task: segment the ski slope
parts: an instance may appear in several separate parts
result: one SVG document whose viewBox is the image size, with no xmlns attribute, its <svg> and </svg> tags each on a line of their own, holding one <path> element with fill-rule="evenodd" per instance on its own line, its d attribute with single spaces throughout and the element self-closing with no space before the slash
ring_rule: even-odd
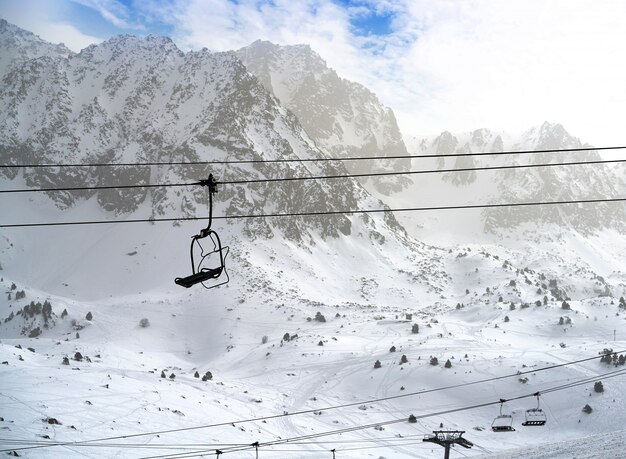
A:
<svg viewBox="0 0 626 459">
<path fill-rule="evenodd" d="M 2 399 L 2 449 L 28 457 L 145 457 L 200 452 L 210 458 L 218 448 L 231 457 L 256 457 L 249 445 L 258 441 L 260 458 L 331 457 L 333 447 L 340 458 L 427 458 L 442 455 L 440 448 L 422 441 L 423 435 L 438 429 L 464 430 L 474 449 L 454 449 L 451 456 L 541 457 L 562 443 L 592 436 L 590 455 L 619 448 L 605 433 L 622 429 L 626 415 L 623 404 L 624 376 L 602 377 L 604 393 L 593 392 L 593 378 L 620 369 L 595 360 L 542 371 L 534 370 L 598 355 L 604 348 L 626 349 L 626 314 L 616 299 L 624 290 L 622 272 L 609 281 L 613 295 L 598 296 L 603 287 L 587 265 L 547 260 L 528 268 L 525 252 L 479 245 L 442 249 L 423 247 L 423 259 L 399 255 L 388 240 L 378 247 L 361 238 L 319 240 L 313 248 L 275 239 L 252 242 L 238 237 L 236 224 L 215 227 L 229 246 L 229 285 L 208 291 L 200 288 L 182 289 L 172 279 L 188 272 L 188 239 L 202 223 L 180 225 L 148 224 L 13 230 L 2 231 L 2 285 L 13 297 L 3 296 L 0 312 L 0 395 Z M 534 394 L 587 378 L 589 383 L 544 394 L 540 401 L 549 419 L 545 427 L 523 428 L 524 411 L 535 406 Z M 42 317 L 3 319 L 32 301 L 51 301 L 54 323 L 43 329 Z M 568 293 L 571 310 L 564 310 L 558 299 L 535 305 L 546 294 L 536 292 L 542 276 L 559 279 L 559 288 Z M 504 406 L 514 417 L 515 433 L 492 433 L 489 427 L 499 408 L 497 400 L 526 396 Z M 69 221 L 94 215 L 88 203 L 64 216 Z M 41 324 L 42 334 L 30 338 L 21 332 Z M 194 376 L 195 372 L 213 375 L 208 382 Z M 587 402 L 594 408 L 590 415 L 580 411 Z M 14 292 L 23 290 L 27 297 L 16 301 Z M 409 414 L 419 417 L 417 423 L 408 423 Z M 285 332 L 298 338 L 283 341 Z M 326 322 L 314 320 L 318 311 Z M 559 326 L 560 317 L 572 320 Z M 71 443 L 50 447 L 50 442 Z M 83 361 L 73 359 L 80 351 Z"/>
</svg>

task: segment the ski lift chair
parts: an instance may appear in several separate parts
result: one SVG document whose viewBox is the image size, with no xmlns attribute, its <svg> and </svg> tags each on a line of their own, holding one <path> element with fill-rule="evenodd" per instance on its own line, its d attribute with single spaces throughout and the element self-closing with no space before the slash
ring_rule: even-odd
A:
<svg viewBox="0 0 626 459">
<path fill-rule="evenodd" d="M 201 186 L 208 186 L 209 190 L 209 217 L 208 226 L 198 234 L 193 236 L 190 248 L 190 254 L 192 271 L 191 275 L 184 277 L 176 277 L 175 283 L 185 288 L 189 288 L 196 284 L 200 283 L 207 289 L 213 288 L 228 283 L 229 279 L 225 264 L 225 260 L 229 250 L 229 247 L 222 247 L 221 241 L 217 233 L 211 229 L 212 219 L 212 195 L 217 192 L 217 184 L 211 173 L 208 179 L 200 182 Z M 209 239 L 214 247 L 206 254 L 200 240 L 205 238 Z M 195 250 L 199 250 L 199 261 L 196 265 L 194 254 Z"/>
<path fill-rule="evenodd" d="M 516 430 L 512 427 L 513 419 L 512 414 L 503 414 L 502 410 L 505 400 L 501 398 L 500 403 L 500 410 L 499 414 L 493 421 L 491 427 L 492 427 L 492 431 L 497 432 L 510 432 Z"/>
<path fill-rule="evenodd" d="M 546 424 L 547 419 L 546 415 L 540 407 L 540 403 L 539 398 L 540 394 L 536 393 L 535 395 L 537 399 L 537 407 L 526 410 L 525 415 L 525 421 L 521 424 L 524 426 L 542 426 Z"/>
</svg>

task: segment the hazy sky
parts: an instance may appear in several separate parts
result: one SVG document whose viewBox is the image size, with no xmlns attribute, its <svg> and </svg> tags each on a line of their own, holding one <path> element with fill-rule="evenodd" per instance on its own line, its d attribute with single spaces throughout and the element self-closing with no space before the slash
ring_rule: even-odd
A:
<svg viewBox="0 0 626 459">
<path fill-rule="evenodd" d="M 0 0 L 0 16 L 53 42 L 65 42 L 73 51 L 120 33 L 169 35 L 183 51 L 205 47 L 217 51 L 236 49 L 261 38 L 280 44 L 308 43 L 342 76 L 361 83 L 376 93 L 383 103 L 393 108 L 404 133 L 408 135 L 436 135 L 444 130 L 461 131 L 482 127 L 517 132 L 546 121 L 562 123 L 569 132 L 597 146 L 626 144 L 626 132 L 623 114 L 626 103 L 626 0 L 402 0 L 398 1 L 280 0 Z"/>
</svg>

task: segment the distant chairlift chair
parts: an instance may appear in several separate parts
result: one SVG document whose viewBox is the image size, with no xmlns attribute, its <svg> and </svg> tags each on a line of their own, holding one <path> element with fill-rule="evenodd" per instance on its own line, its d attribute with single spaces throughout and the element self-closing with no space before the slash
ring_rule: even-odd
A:
<svg viewBox="0 0 626 459">
<path fill-rule="evenodd" d="M 542 426 L 546 424 L 547 419 L 546 415 L 540 407 L 539 392 L 533 395 L 535 395 L 537 399 L 537 406 L 538 407 L 526 410 L 525 417 L 525 422 L 522 423 L 522 426 Z"/>
<path fill-rule="evenodd" d="M 506 400 L 502 399 L 500 401 L 500 414 L 496 417 L 492 423 L 492 431 L 497 432 L 510 432 L 516 430 L 512 426 L 513 418 L 511 414 L 503 414 L 502 412 L 503 406 Z"/>
</svg>

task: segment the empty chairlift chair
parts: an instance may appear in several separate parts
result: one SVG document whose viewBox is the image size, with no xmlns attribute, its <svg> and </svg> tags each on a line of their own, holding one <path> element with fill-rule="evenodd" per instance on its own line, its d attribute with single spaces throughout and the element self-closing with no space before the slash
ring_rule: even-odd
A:
<svg viewBox="0 0 626 459">
<path fill-rule="evenodd" d="M 201 283 L 205 288 L 209 289 L 228 283 L 229 279 L 225 264 L 225 260 L 229 249 L 228 247 L 222 247 L 221 241 L 217 233 L 211 229 L 213 205 L 212 195 L 217 192 L 217 184 L 211 173 L 208 179 L 201 181 L 200 184 L 209 188 L 209 219 L 207 227 L 198 234 L 193 236 L 190 248 L 190 253 L 192 273 L 185 277 L 176 277 L 175 283 L 185 288 L 189 288 L 196 284 Z M 207 252 L 199 241 L 203 239 L 209 240 L 212 247 Z M 193 255 L 198 252 L 198 259 Z"/>
<path fill-rule="evenodd" d="M 525 421 L 521 424 L 524 426 L 542 426 L 546 424 L 547 419 L 546 415 L 540 407 L 539 392 L 533 395 L 535 395 L 537 399 L 537 406 L 538 407 L 526 410 L 525 415 Z"/>
<path fill-rule="evenodd" d="M 497 432 L 510 432 L 516 430 L 512 427 L 513 419 L 512 414 L 503 414 L 502 410 L 504 404 L 507 400 L 501 399 L 500 402 L 500 414 L 496 417 L 492 423 L 492 431 Z"/>
</svg>

